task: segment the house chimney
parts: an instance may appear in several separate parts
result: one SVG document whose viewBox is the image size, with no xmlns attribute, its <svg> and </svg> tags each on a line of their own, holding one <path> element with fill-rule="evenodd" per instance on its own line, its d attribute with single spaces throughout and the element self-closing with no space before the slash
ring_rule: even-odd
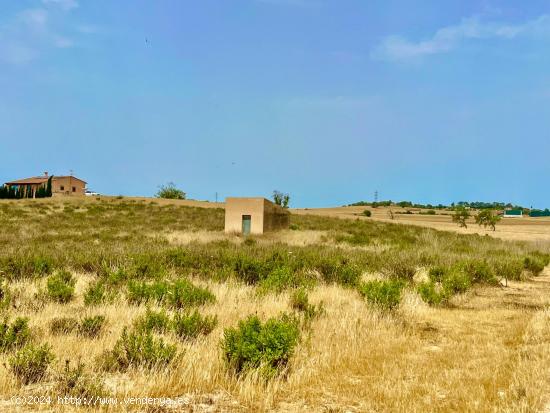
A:
<svg viewBox="0 0 550 413">
<path fill-rule="evenodd" d="M 45 178 L 46 177 L 48 177 L 48 173 L 46 170 L 44 173 Z"/>
</svg>

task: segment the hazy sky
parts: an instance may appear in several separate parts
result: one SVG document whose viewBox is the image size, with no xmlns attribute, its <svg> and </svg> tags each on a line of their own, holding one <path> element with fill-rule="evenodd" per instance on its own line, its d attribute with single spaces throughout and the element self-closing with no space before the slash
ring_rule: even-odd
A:
<svg viewBox="0 0 550 413">
<path fill-rule="evenodd" d="M 173 181 L 193 198 L 213 200 L 215 196 L 269 196 L 274 188 L 291 193 L 291 206 L 327 206 L 371 199 L 376 189 L 382 199 L 440 203 L 464 200 L 506 201 L 537 207 L 550 207 L 550 3 L 546 0 L 513 1 L 413 0 L 0 0 L 0 181 L 35 175 L 47 170 L 55 174 L 73 173 L 89 182 L 90 188 L 105 194 L 152 195 L 160 184 Z"/>
</svg>

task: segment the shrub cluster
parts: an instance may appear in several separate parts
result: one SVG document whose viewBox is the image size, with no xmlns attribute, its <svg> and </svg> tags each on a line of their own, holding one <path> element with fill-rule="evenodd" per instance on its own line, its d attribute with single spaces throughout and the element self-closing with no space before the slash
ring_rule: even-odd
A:
<svg viewBox="0 0 550 413">
<path fill-rule="evenodd" d="M 85 317 L 80 320 L 72 317 L 62 317 L 56 318 L 50 321 L 49 326 L 50 332 L 55 335 L 59 335 L 70 334 L 75 332 L 83 337 L 92 338 L 98 337 L 102 331 L 105 324 L 105 317 L 102 315 L 94 315 L 96 316 Z"/>
<path fill-rule="evenodd" d="M 0 353 L 24 346 L 29 340 L 31 336 L 30 330 L 28 326 L 28 318 L 17 317 L 11 324 L 7 319 L 0 323 Z"/>
<path fill-rule="evenodd" d="M 239 322 L 238 327 L 225 329 L 222 347 L 226 362 L 231 370 L 238 374 L 257 368 L 266 377 L 272 377 L 284 371 L 300 338 L 299 322 L 286 314 L 278 318 L 271 318 L 263 324 L 257 316 L 251 316 Z"/>
<path fill-rule="evenodd" d="M 10 369 L 15 376 L 22 384 L 26 385 L 39 382 L 46 376 L 47 370 L 54 357 L 48 345 L 44 344 L 40 346 L 36 346 L 31 344 L 28 344 L 20 349 L 14 356 L 9 359 L 9 365 Z"/>
<path fill-rule="evenodd" d="M 309 301 L 309 297 L 306 288 L 300 288 L 295 290 L 292 294 L 290 298 L 290 305 L 292 309 L 304 315 L 305 320 L 308 321 L 319 316 L 324 312 L 324 308 L 322 303 L 317 305 L 311 304 Z"/>
<path fill-rule="evenodd" d="M 201 335 L 205 336 L 211 333 L 217 324 L 217 316 L 203 316 L 196 310 L 189 312 L 177 313 L 171 318 L 164 310 L 158 311 L 154 311 L 147 309 L 145 315 L 137 320 L 135 326 L 138 331 L 153 332 L 164 334 L 165 333 L 172 332 L 178 337 L 183 340 L 189 340 L 194 339 Z"/>
<path fill-rule="evenodd" d="M 159 303 L 178 309 L 207 304 L 215 301 L 215 296 L 206 288 L 198 287 L 192 284 L 189 280 L 184 279 L 180 279 L 174 282 L 160 281 L 150 283 L 137 281 L 130 281 L 127 285 L 127 297 L 129 302 L 133 304 L 139 304 L 153 301 Z"/>
<path fill-rule="evenodd" d="M 401 299 L 402 291 L 405 285 L 403 281 L 399 280 L 393 280 L 375 280 L 363 283 L 359 288 L 359 291 L 364 298 L 370 303 L 384 310 L 392 310 L 398 306 Z"/>
<path fill-rule="evenodd" d="M 74 296 L 74 292 L 76 281 L 70 272 L 63 270 L 61 270 L 48 277 L 46 286 L 47 290 L 47 294 L 51 300 L 55 301 L 59 303 L 66 303 L 72 300 Z"/>
<path fill-rule="evenodd" d="M 177 350 L 175 345 L 165 343 L 163 339 L 155 337 L 150 332 L 134 330 L 129 332 L 126 327 L 112 350 L 106 352 L 102 355 L 100 360 L 103 368 L 108 371 L 125 371 L 131 368 L 140 367 L 150 369 L 165 366 L 171 362 L 176 355 Z"/>
</svg>

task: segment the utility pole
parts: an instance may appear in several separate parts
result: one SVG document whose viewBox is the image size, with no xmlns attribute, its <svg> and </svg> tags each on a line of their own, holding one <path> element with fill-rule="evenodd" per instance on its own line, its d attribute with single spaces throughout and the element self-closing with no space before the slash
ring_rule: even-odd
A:
<svg viewBox="0 0 550 413">
<path fill-rule="evenodd" d="M 215 192 L 215 201 L 217 204 L 218 200 L 218 192 Z"/>
<path fill-rule="evenodd" d="M 378 190 L 375 190 L 374 195 L 374 202 L 378 202 Z"/>
</svg>

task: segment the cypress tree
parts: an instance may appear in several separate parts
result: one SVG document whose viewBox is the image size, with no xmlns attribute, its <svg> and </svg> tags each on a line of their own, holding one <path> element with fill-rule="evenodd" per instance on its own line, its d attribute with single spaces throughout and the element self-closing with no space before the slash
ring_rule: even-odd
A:
<svg viewBox="0 0 550 413">
<path fill-rule="evenodd" d="M 45 197 L 51 197 L 52 195 L 52 180 L 53 176 L 50 176 L 48 179 L 45 192 Z"/>
</svg>

